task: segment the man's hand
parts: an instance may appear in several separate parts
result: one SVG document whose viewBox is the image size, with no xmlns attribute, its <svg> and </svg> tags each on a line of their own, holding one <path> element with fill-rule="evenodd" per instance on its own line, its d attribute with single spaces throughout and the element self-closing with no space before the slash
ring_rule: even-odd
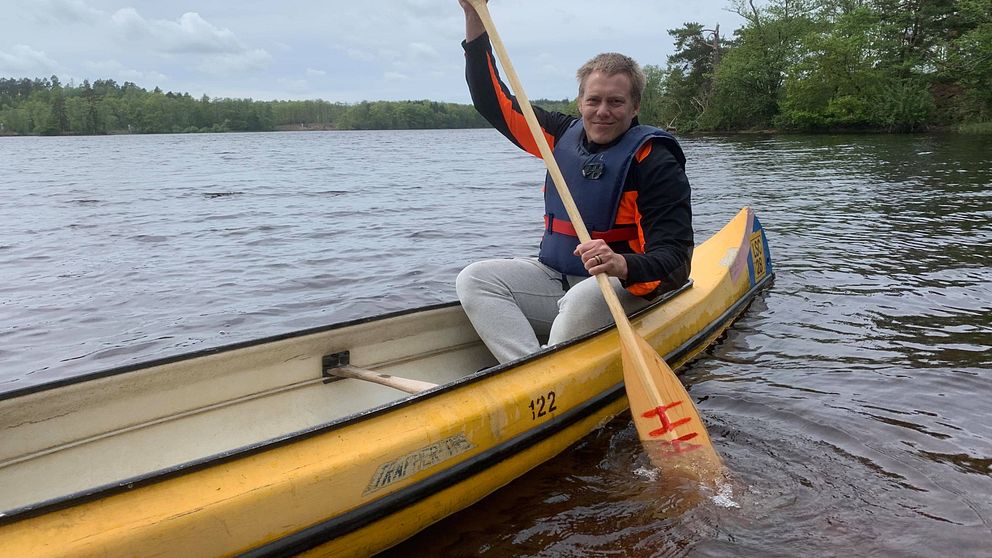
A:
<svg viewBox="0 0 992 558">
<path fill-rule="evenodd" d="M 595 239 L 588 242 L 580 244 L 573 253 L 580 257 L 586 270 L 592 275 L 603 273 L 625 281 L 628 271 L 626 260 L 622 255 L 615 253 L 603 239 Z"/>
</svg>

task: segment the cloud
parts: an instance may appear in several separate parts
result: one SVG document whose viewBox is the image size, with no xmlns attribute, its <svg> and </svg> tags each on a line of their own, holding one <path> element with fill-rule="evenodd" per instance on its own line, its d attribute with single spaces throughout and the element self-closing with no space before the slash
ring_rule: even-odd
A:
<svg viewBox="0 0 992 558">
<path fill-rule="evenodd" d="M 201 63 L 196 66 L 202 72 L 211 74 L 226 75 L 253 70 L 263 70 L 271 64 L 272 56 L 263 49 L 252 49 L 241 52 L 216 54 L 205 56 Z"/>
<path fill-rule="evenodd" d="M 109 75 L 118 73 L 126 69 L 123 64 L 116 60 L 105 60 L 103 61 L 88 61 L 83 64 L 87 69 L 101 74 L 105 74 Z"/>
<path fill-rule="evenodd" d="M 99 75 L 113 78 L 122 81 L 129 81 L 137 83 L 151 83 L 157 85 L 164 85 L 168 80 L 168 76 L 158 71 L 141 71 L 130 68 L 128 68 L 117 60 L 105 60 L 100 62 L 87 61 L 84 65 L 86 69 Z"/>
<path fill-rule="evenodd" d="M 205 73 L 225 75 L 237 72 L 266 69 L 273 58 L 266 50 L 245 45 L 230 29 L 217 27 L 205 20 L 197 12 L 186 12 L 177 21 L 144 19 L 134 8 L 123 8 L 114 13 L 111 19 L 114 30 L 126 41 L 146 47 L 158 53 L 170 56 L 192 55 L 201 57 L 196 67 Z"/>
<path fill-rule="evenodd" d="M 32 11 L 28 13 L 28 17 L 39 23 L 59 23 L 64 24 L 91 23 L 96 21 L 103 16 L 103 12 L 89 6 L 81 0 L 35 0 L 30 5 Z"/>
<path fill-rule="evenodd" d="M 460 44 L 465 30 L 462 10 L 452 0 L 390 0 L 386 10 L 370 10 L 367 2 L 303 0 L 295 10 L 277 8 L 278 3 L 215 1 L 158 2 L 123 0 L 0 0 L 5 18 L 0 24 L 0 75 L 60 75 L 135 81 L 141 86 L 240 97 L 303 98 L 311 94 L 349 102 L 371 99 L 429 98 L 468 102 Z M 607 50 L 625 52 L 644 64 L 664 64 L 673 42 L 665 30 L 680 27 L 683 20 L 698 20 L 710 27 L 720 21 L 724 35 L 732 34 L 738 16 L 722 8 L 728 0 L 699 0 L 672 11 L 670 3 L 639 0 L 616 0 L 606 12 L 597 0 L 500 0 L 489 4 L 528 91 L 534 97 L 562 98 L 576 94 L 574 70 L 595 53 Z M 572 34 L 547 34 L 547 21 L 570 21 Z M 600 32 L 604 27 L 621 30 L 610 34 Z"/>
<path fill-rule="evenodd" d="M 576 68 L 566 68 L 562 66 L 560 58 L 551 53 L 545 52 L 534 58 L 534 62 L 540 70 L 541 75 L 546 76 L 550 76 L 564 80 L 575 78 Z"/>
<path fill-rule="evenodd" d="M 123 69 L 115 74 L 121 81 L 130 81 L 136 83 L 149 83 L 158 86 L 166 86 L 169 77 L 157 71 L 141 71 L 130 69 Z"/>
<path fill-rule="evenodd" d="M 20 44 L 13 46 L 10 52 L 0 51 L 0 74 L 21 75 L 44 73 L 57 71 L 60 65 L 42 51 L 38 51 L 26 45 Z"/>
<path fill-rule="evenodd" d="M 427 60 L 431 61 L 440 59 L 440 56 L 437 51 L 433 46 L 420 42 L 414 42 L 409 44 L 408 50 L 412 59 L 413 58 L 419 60 Z"/>
<path fill-rule="evenodd" d="M 284 89 L 296 93 L 304 93 L 308 91 L 310 87 L 308 81 L 304 79 L 298 79 L 280 78 L 275 81 Z"/>
<path fill-rule="evenodd" d="M 352 59 L 361 61 L 370 62 L 376 60 L 376 55 L 366 50 L 354 48 L 346 48 L 345 51 L 347 56 Z"/>
<path fill-rule="evenodd" d="M 162 20 L 146 20 L 133 8 L 123 8 L 114 13 L 111 20 L 116 29 L 130 41 L 144 41 L 157 50 L 172 53 L 228 53 L 244 51 L 245 47 L 229 29 L 217 28 L 204 20 L 196 12 L 188 12 L 182 15 L 177 22 Z"/>
<path fill-rule="evenodd" d="M 451 16 L 452 13 L 459 16 L 462 14 L 452 9 L 450 5 L 434 0 L 405 0 L 399 4 L 408 14 L 418 19 L 433 20 L 443 17 Z"/>
</svg>

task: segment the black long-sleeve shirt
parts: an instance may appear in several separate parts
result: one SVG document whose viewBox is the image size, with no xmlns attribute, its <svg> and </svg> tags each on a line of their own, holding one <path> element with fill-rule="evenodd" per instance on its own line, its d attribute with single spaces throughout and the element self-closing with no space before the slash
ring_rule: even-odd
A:
<svg viewBox="0 0 992 558">
<path fill-rule="evenodd" d="M 636 192 L 636 207 L 644 240 L 644 254 L 636 254 L 626 242 L 611 243 L 609 247 L 626 258 L 628 273 L 625 285 L 661 280 L 661 286 L 644 296 L 649 297 L 680 286 L 687 280 L 694 241 L 691 219 L 691 191 L 682 163 L 668 148 L 667 142 L 655 140 L 639 152 L 630 168 L 624 188 L 625 192 Z M 530 133 L 517 101 L 499 76 L 488 35 L 484 34 L 470 42 L 463 42 L 466 58 L 466 77 L 475 108 L 501 133 L 520 148 L 540 158 L 540 153 Z M 576 118 L 562 113 L 552 112 L 533 106 L 535 113 L 551 147 Z M 584 138 L 585 146 L 591 153 L 607 147 L 592 143 Z"/>
</svg>

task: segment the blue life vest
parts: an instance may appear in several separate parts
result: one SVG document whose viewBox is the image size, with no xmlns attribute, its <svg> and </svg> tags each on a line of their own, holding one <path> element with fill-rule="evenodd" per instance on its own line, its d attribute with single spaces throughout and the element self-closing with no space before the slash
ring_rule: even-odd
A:
<svg viewBox="0 0 992 558">
<path fill-rule="evenodd" d="M 630 128 L 617 143 L 596 153 L 591 153 L 583 147 L 584 128 L 578 118 L 555 143 L 554 154 L 576 206 L 592 239 L 601 238 L 609 243 L 638 239 L 638 224 L 615 227 L 617 215 L 629 169 L 636 154 L 644 144 L 655 138 L 665 138 L 674 144 L 677 159 L 683 163 L 684 157 L 674 136 L 657 128 L 641 125 Z M 572 254 L 579 242 L 563 203 L 549 173 L 545 183 L 545 229 L 538 260 L 565 275 L 589 276 L 580 258 Z"/>
</svg>

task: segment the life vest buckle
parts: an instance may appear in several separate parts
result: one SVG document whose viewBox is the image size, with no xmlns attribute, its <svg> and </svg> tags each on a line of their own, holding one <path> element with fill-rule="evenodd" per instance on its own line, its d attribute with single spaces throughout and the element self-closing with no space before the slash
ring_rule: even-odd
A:
<svg viewBox="0 0 992 558">
<path fill-rule="evenodd" d="M 585 163 L 582 167 L 581 172 L 583 177 L 590 180 L 597 180 L 601 178 L 605 169 L 605 164 L 600 160 L 593 160 Z"/>
</svg>

